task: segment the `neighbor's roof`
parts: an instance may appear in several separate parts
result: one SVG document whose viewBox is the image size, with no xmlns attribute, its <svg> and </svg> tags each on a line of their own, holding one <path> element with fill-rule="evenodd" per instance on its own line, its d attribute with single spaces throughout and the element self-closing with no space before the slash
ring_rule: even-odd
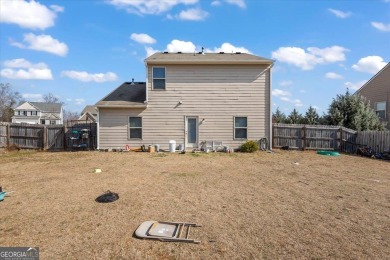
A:
<svg viewBox="0 0 390 260">
<path fill-rule="evenodd" d="M 272 64 L 275 60 L 268 59 L 250 54 L 238 52 L 234 53 L 226 53 L 222 52 L 218 53 L 180 53 L 172 53 L 165 52 L 161 53 L 156 53 L 144 60 L 148 64 Z"/>
<path fill-rule="evenodd" d="M 146 82 L 125 82 L 105 97 L 96 103 L 97 108 L 98 107 L 146 107 L 146 104 L 144 102 L 146 99 Z"/>
<path fill-rule="evenodd" d="M 91 114 L 92 115 L 97 114 L 98 110 L 97 112 L 97 109 L 95 105 L 88 105 L 82 110 L 81 115 L 85 114 L 87 112 Z"/>
<path fill-rule="evenodd" d="M 45 112 L 57 113 L 61 113 L 61 109 L 62 105 L 61 103 L 55 103 L 37 102 L 27 102 L 39 109 L 40 111 Z"/>
</svg>

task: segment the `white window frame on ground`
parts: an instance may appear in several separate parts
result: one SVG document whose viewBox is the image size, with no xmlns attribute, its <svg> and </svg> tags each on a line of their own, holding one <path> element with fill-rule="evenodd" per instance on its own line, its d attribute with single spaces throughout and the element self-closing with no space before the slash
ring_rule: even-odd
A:
<svg viewBox="0 0 390 260">
<path fill-rule="evenodd" d="M 164 67 L 152 67 L 152 89 L 155 90 L 165 90 L 166 88 L 166 68 Z M 155 69 L 163 69 L 164 71 L 164 77 L 162 77 L 158 75 L 155 76 Z M 162 82 L 163 79 L 163 87 L 157 87 L 156 88 L 157 84 L 155 84 L 155 80 L 161 82 Z"/>
<path fill-rule="evenodd" d="M 234 126 L 234 140 L 247 140 L 248 138 L 248 117 L 244 116 L 237 116 L 233 118 L 235 119 L 234 120 L 233 124 L 234 122 L 233 128 Z M 246 120 L 246 126 L 236 126 L 236 119 L 238 118 L 245 118 Z M 245 137 L 237 137 L 236 130 L 243 130 L 241 129 L 245 129 Z"/>
<path fill-rule="evenodd" d="M 386 101 L 381 101 L 383 102 L 376 102 L 375 105 L 375 109 L 376 113 L 381 119 L 385 119 L 386 117 Z"/>
<path fill-rule="evenodd" d="M 129 139 L 134 140 L 142 140 L 143 130 L 142 132 L 142 127 L 143 121 L 142 123 L 142 117 L 137 117 L 129 116 L 128 124 L 129 128 L 129 135 L 128 133 Z M 131 126 L 131 120 L 132 118 L 136 118 L 141 120 L 140 123 L 142 124 L 139 126 Z M 135 137 L 133 136 L 132 138 L 132 129 L 137 130 L 135 129 L 139 129 L 141 130 L 140 133 L 141 136 L 139 137 Z"/>
</svg>

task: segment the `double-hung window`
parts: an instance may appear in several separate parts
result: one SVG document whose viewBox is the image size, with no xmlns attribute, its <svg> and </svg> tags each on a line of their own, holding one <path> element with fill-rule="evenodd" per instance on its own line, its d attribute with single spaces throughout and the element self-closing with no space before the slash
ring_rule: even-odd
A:
<svg viewBox="0 0 390 260">
<path fill-rule="evenodd" d="M 153 67 L 152 71 L 153 81 L 153 89 L 156 90 L 165 90 L 166 84 L 166 78 L 165 67 Z"/>
<path fill-rule="evenodd" d="M 384 119 L 386 118 L 386 103 L 385 101 L 383 102 L 378 102 L 375 104 L 375 108 L 376 114 L 377 114 L 379 118 Z"/>
<path fill-rule="evenodd" d="M 129 135 L 130 139 L 142 139 L 142 117 L 129 117 Z"/>
<path fill-rule="evenodd" d="M 247 117 L 234 117 L 234 139 L 247 139 Z"/>
</svg>

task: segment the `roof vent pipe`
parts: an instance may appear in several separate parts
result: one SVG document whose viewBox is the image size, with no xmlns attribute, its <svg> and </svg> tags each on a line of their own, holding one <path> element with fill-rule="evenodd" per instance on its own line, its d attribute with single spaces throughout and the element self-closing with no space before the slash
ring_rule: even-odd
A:
<svg viewBox="0 0 390 260">
<path fill-rule="evenodd" d="M 135 85 L 134 80 L 134 78 L 132 78 L 132 81 L 130 85 Z"/>
</svg>

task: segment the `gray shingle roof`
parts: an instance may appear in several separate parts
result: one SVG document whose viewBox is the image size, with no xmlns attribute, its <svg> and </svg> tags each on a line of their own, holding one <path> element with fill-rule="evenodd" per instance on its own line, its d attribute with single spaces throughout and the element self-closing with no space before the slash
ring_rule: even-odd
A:
<svg viewBox="0 0 390 260">
<path fill-rule="evenodd" d="M 250 54 L 244 53 L 203 53 L 205 54 L 197 53 L 170 53 L 165 52 L 161 53 L 156 53 L 148 57 L 145 61 L 148 64 L 212 64 L 271 64 L 275 61 L 268 59 Z"/>
<path fill-rule="evenodd" d="M 82 110 L 81 115 L 82 115 L 87 112 L 88 112 L 92 115 L 96 115 L 97 114 L 97 110 L 95 105 L 88 105 Z"/>
<path fill-rule="evenodd" d="M 146 107 L 146 104 L 143 103 L 146 99 L 146 82 L 125 82 L 120 86 L 101 100 L 96 103 L 96 107 Z"/>
<path fill-rule="evenodd" d="M 39 109 L 40 111 L 45 112 L 57 113 L 61 113 L 61 109 L 62 105 L 61 103 L 55 103 L 37 102 L 28 102 L 32 105 Z"/>
</svg>

